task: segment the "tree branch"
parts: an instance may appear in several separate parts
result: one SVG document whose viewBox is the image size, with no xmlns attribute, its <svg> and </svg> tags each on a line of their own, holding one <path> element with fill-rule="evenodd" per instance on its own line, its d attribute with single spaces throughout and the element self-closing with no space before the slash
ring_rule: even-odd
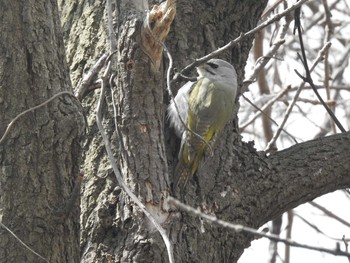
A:
<svg viewBox="0 0 350 263">
<path fill-rule="evenodd" d="M 238 37 L 220 48 L 219 48 L 211 53 L 204 56 L 196 60 L 181 70 L 180 74 L 174 76 L 174 77 L 172 81 L 175 82 L 179 78 L 181 74 L 185 75 L 200 64 L 204 63 L 212 58 L 216 57 L 225 51 L 233 47 L 247 37 L 254 34 L 262 29 L 275 22 L 280 20 L 283 17 L 287 15 L 295 10 L 308 1 L 309 0 L 301 0 L 296 3 L 282 12 L 277 14 L 271 18 L 262 23 L 253 29 L 245 33 L 243 33 Z"/>
<path fill-rule="evenodd" d="M 71 92 L 67 91 L 61 91 L 63 92 L 59 92 L 40 104 L 30 108 L 22 112 L 15 117 L 8 125 L 4 133 L 0 139 L 0 144 L 2 144 L 6 138 L 11 128 L 18 119 L 24 115 L 30 112 L 32 112 L 46 105 L 56 98 L 63 95 L 69 95 L 74 98 L 76 99 L 76 97 Z"/>
<path fill-rule="evenodd" d="M 0 226 L 2 227 L 8 232 L 22 245 L 28 250 L 32 253 L 36 255 L 36 256 L 49 263 L 49 261 L 38 253 L 31 248 L 24 242 L 12 231 L 0 221 Z"/>
<path fill-rule="evenodd" d="M 324 194 L 332 191 L 345 188 L 350 186 L 350 179 L 348 175 L 350 168 L 349 162 L 343 162 L 350 158 L 350 132 L 320 138 L 295 145 L 287 149 L 271 154 L 268 158 L 270 167 L 274 167 L 269 179 L 276 183 L 272 189 L 266 189 L 263 191 L 269 191 L 269 196 L 266 196 L 266 201 L 272 206 L 267 209 L 273 213 L 265 217 L 266 220 L 273 218 L 281 213 L 298 205 L 304 203 Z"/>
<path fill-rule="evenodd" d="M 316 251 L 323 252 L 338 256 L 343 256 L 350 257 L 350 255 L 348 252 L 342 251 L 339 249 L 334 250 L 310 245 L 304 244 L 294 241 L 290 239 L 283 239 L 276 235 L 272 234 L 268 234 L 262 231 L 259 231 L 256 229 L 238 224 L 236 224 L 222 220 L 218 219 L 217 217 L 208 215 L 183 203 L 176 199 L 168 196 L 168 202 L 172 205 L 174 205 L 178 207 L 182 210 L 194 216 L 197 216 L 209 221 L 222 227 L 228 228 L 236 232 L 243 232 L 247 233 L 252 234 L 257 237 L 264 237 L 276 242 L 280 242 L 290 246 L 302 248 Z"/>
<path fill-rule="evenodd" d="M 96 62 L 89 71 L 88 73 L 83 76 L 83 77 L 80 81 L 76 90 L 75 95 L 80 102 L 81 102 L 88 92 L 93 89 L 91 87 L 94 80 L 97 76 L 99 72 L 102 68 L 107 58 L 107 54 L 103 54 Z"/>
<path fill-rule="evenodd" d="M 300 20 L 300 9 L 299 7 L 298 12 L 295 12 L 295 26 L 294 30 L 297 30 L 298 34 L 301 51 L 302 57 L 300 57 L 300 61 L 301 60 L 304 67 L 306 76 L 302 77 L 296 70 L 297 75 L 305 82 L 309 83 L 313 90 L 315 94 L 330 116 L 339 129 L 343 132 L 345 132 L 346 131 L 331 109 L 327 106 L 315 87 L 313 81 L 309 67 L 307 61 L 306 54 L 303 42 L 302 32 Z M 328 57 L 328 49 L 326 49 L 324 53 L 324 56 Z M 326 45 L 331 42 L 329 42 L 329 41 L 324 44 Z"/>
<path fill-rule="evenodd" d="M 289 105 L 286 111 L 284 118 L 277 131 L 274 135 L 270 142 L 268 144 L 265 149 L 266 152 L 269 152 L 271 150 L 271 146 L 274 145 L 282 130 L 287 121 L 292 110 L 302 90 L 305 85 L 306 81 L 304 78 L 303 81 L 300 85 L 292 101 Z M 310 69 L 308 69 L 309 74 L 311 73 L 316 66 L 322 59 L 324 55 L 325 51 L 329 49 L 331 45 L 328 41 L 319 52 L 319 53 L 313 64 Z"/>
<path fill-rule="evenodd" d="M 323 213 L 329 217 L 334 219 L 339 222 L 348 227 L 350 227 L 350 224 L 345 220 L 341 218 L 327 209 L 313 201 L 310 201 L 309 204 L 317 208 L 323 212 Z"/>
</svg>

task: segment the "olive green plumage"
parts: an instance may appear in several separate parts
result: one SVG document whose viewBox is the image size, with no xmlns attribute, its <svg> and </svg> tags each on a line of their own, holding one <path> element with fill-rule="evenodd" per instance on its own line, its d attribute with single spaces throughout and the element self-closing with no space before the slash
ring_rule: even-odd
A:
<svg viewBox="0 0 350 263">
<path fill-rule="evenodd" d="M 197 170 L 200 162 L 204 153 L 207 149 L 208 145 L 213 146 L 216 139 L 232 116 L 237 89 L 237 80 L 236 73 L 232 65 L 223 60 L 217 59 L 212 59 L 197 68 L 199 76 L 196 82 L 189 82 L 182 87 L 175 98 L 175 102 L 179 110 L 178 114 L 173 101 L 168 108 L 169 119 L 177 134 L 182 138 L 178 164 L 175 169 L 175 175 L 178 179 L 177 186 L 183 189 L 188 180 Z M 187 126 L 189 130 L 184 127 L 180 121 L 180 117 Z M 199 135 L 202 139 L 192 133 L 190 130 Z"/>
</svg>

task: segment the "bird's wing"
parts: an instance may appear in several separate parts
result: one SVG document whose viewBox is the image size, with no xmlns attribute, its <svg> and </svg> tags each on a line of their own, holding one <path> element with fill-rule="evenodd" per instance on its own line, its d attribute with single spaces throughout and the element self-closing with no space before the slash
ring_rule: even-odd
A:
<svg viewBox="0 0 350 263">
<path fill-rule="evenodd" d="M 195 135 L 187 131 L 187 157 L 189 161 L 192 161 L 197 154 L 201 156 L 205 148 L 206 144 L 203 139 L 208 143 L 211 139 L 214 132 L 215 132 L 212 125 L 214 118 L 217 118 L 216 114 L 211 112 L 212 101 L 213 97 L 214 86 L 213 82 L 206 78 L 204 78 L 197 81 L 190 94 L 189 99 L 188 122 L 188 128 L 203 138 L 201 139 Z"/>
<path fill-rule="evenodd" d="M 205 136 L 212 122 L 217 118 L 217 114 L 212 111 L 213 94 L 214 88 L 215 90 L 214 84 L 210 79 L 204 78 L 199 80 L 198 80 L 196 84 L 193 88 L 189 96 L 188 122 L 188 127 L 193 131 L 202 136 Z"/>
<path fill-rule="evenodd" d="M 215 134 L 220 132 L 232 115 L 234 106 L 235 89 L 223 82 L 210 80 L 207 77 L 197 81 L 197 82 L 189 96 L 188 126 L 191 130 L 199 135 L 208 143 L 210 142 Z M 207 144 L 196 137 L 192 134 L 188 134 L 189 152 L 189 159 L 192 159 L 191 149 L 197 154 L 199 151 L 201 155 Z"/>
</svg>

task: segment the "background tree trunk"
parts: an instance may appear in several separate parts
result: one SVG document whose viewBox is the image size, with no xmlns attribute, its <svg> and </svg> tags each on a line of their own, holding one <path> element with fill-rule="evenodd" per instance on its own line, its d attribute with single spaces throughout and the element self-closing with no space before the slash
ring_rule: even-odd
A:
<svg viewBox="0 0 350 263">
<path fill-rule="evenodd" d="M 79 198 L 74 199 L 73 189 L 79 194 L 79 168 L 81 156 L 81 147 L 79 141 L 84 131 L 84 121 L 78 101 L 72 95 L 62 95 L 40 109 L 28 113 L 17 120 L 0 147 L 0 220 L 31 248 L 51 262 L 79 262 Z M 56 1 L 12 1 L 0 0 L 0 7 L 0 124 L 0 137 L 4 134 L 6 127 L 16 115 L 31 107 L 38 105 L 59 92 L 72 90 L 68 68 L 65 61 L 65 54 Z M 23 246 L 0 226 L 0 262 L 41 262 L 39 258 Z"/>
<path fill-rule="evenodd" d="M 199 219 L 177 211 L 173 211 L 164 205 L 164 198 L 169 194 L 173 167 L 176 162 L 179 143 L 172 131 L 167 128 L 165 113 L 168 98 L 165 92 L 164 73 L 167 63 L 165 58 L 159 72 L 147 54 L 143 52 L 141 39 L 143 22 L 145 17 L 144 6 L 133 5 L 134 1 L 123 0 L 114 2 L 116 20 L 115 25 L 118 51 L 114 61 L 115 85 L 114 90 L 117 103 L 117 129 L 113 128 L 114 120 L 110 93 L 104 113 L 104 123 L 125 181 L 140 199 L 164 224 L 174 244 L 176 262 L 236 262 L 253 237 L 249 235 L 232 233 Z M 349 165 L 346 161 L 349 156 L 349 133 L 301 144 L 267 157 L 262 153 L 256 152 L 251 143 L 243 143 L 237 132 L 236 120 L 228 124 L 215 149 L 215 158 L 208 158 L 188 184 L 183 201 L 192 206 L 225 220 L 250 226 L 257 227 L 293 207 L 328 192 L 349 186 L 350 182 L 348 177 Z M 95 94 L 91 94 L 84 101 L 85 110 L 88 114 L 89 130 L 85 146 L 85 157 L 84 170 L 87 178 L 83 187 L 81 226 L 82 262 L 167 262 L 167 254 L 160 236 L 147 221 L 142 213 L 117 185 L 94 121 Z M 255 26 L 267 1 L 194 1 L 177 1 L 177 14 L 166 43 L 174 59 L 174 65 L 178 70 L 194 59 L 212 51 Z M 74 87 L 78 84 L 79 79 L 93 64 L 102 52 L 109 50 L 107 43 L 105 5 L 104 1 L 60 1 L 68 58 L 71 68 Z M 244 68 L 253 37 L 246 39 L 232 50 L 226 52 L 223 57 L 235 65 L 240 83 L 243 78 Z M 175 91 L 183 83 L 176 83 Z"/>
</svg>

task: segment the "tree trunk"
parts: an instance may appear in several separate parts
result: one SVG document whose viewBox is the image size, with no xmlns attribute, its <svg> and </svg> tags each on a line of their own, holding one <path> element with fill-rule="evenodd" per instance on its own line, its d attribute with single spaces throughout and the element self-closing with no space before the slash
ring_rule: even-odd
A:
<svg viewBox="0 0 350 263">
<path fill-rule="evenodd" d="M 78 101 L 72 95 L 66 94 L 58 97 L 39 109 L 31 111 L 18 119 L 0 145 L 0 221 L 33 250 L 51 262 L 79 262 L 79 194 L 79 170 L 81 155 L 81 147 L 79 141 L 84 131 L 84 121 Z M 57 2 L 52 0 L 48 1 L 12 1 L 0 0 L 0 7 L 0 113 L 0 138 L 4 133 L 8 124 L 20 113 L 45 101 L 59 92 L 72 90 L 68 68 L 66 64 L 63 40 L 58 13 Z M 0 262 L 42 262 L 39 257 L 27 249 L 6 230 L 0 226 Z"/>
<path fill-rule="evenodd" d="M 168 127 L 165 114 L 168 97 L 165 92 L 165 74 L 167 59 L 163 59 L 159 69 L 155 59 L 145 47 L 143 27 L 145 16 L 143 1 L 118 0 L 114 3 L 117 46 L 113 71 L 116 75 L 113 86 L 117 110 L 117 128 L 114 127 L 113 109 L 109 92 L 104 113 L 104 122 L 124 180 L 138 197 L 166 228 L 174 246 L 176 262 L 236 262 L 254 237 L 243 233 L 238 234 L 215 226 L 207 222 L 176 210 L 169 209 L 164 202 L 167 195 L 171 195 L 172 171 L 176 163 L 179 141 Z M 235 119 L 227 127 L 216 145 L 213 159 L 208 157 L 188 184 L 182 201 L 209 214 L 215 214 L 218 218 L 253 227 L 257 227 L 289 209 L 323 194 L 350 185 L 348 156 L 350 135 L 346 133 L 300 144 L 267 157 L 262 153 L 256 152 L 252 144 L 241 142 Z M 82 262 L 167 262 L 167 254 L 162 239 L 138 208 L 117 184 L 95 124 L 94 115 L 96 96 L 92 92 L 84 101 L 85 112 L 89 112 L 89 132 L 85 146 L 85 169 L 86 181 L 83 187 L 81 227 Z M 174 67 L 178 70 L 193 60 L 219 47 L 255 26 L 267 1 L 176 1 L 177 13 L 166 43 L 174 59 Z M 74 85 L 78 85 L 78 80 L 107 48 L 106 18 L 103 1 L 60 1 L 67 47 Z M 240 83 L 243 78 L 245 64 L 252 42 L 253 36 L 221 56 L 235 65 Z M 183 83 L 175 83 L 174 91 Z"/>
</svg>

